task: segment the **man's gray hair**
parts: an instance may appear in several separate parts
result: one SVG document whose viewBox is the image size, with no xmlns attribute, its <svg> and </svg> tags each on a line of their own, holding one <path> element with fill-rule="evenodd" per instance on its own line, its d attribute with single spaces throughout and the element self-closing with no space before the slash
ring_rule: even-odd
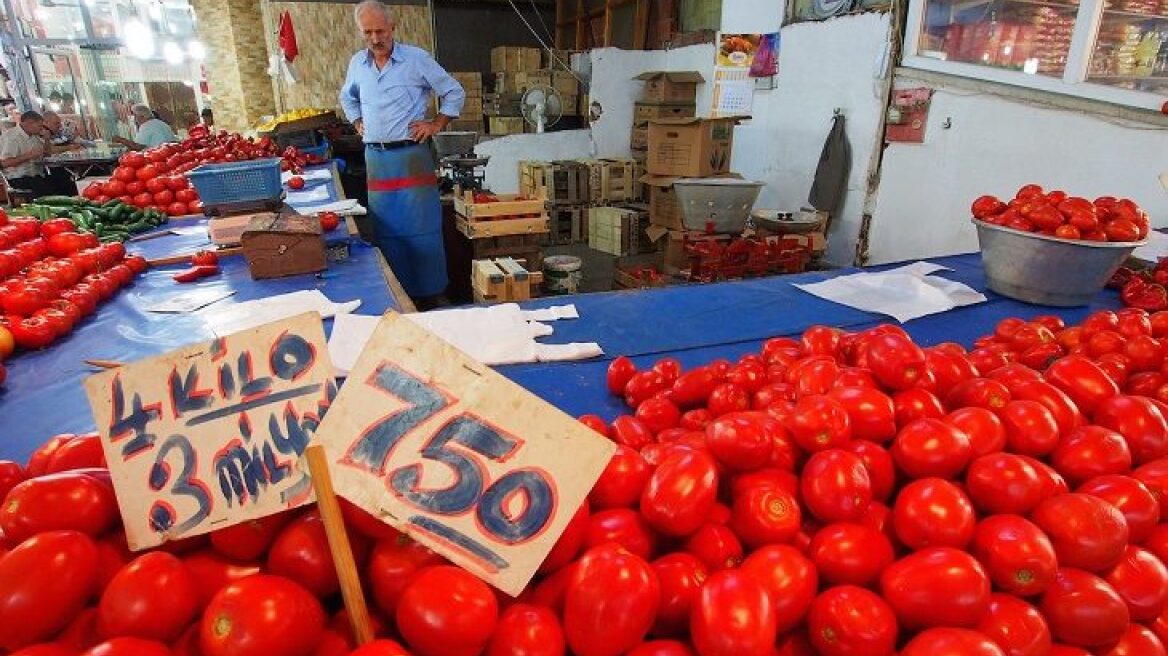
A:
<svg viewBox="0 0 1168 656">
<path fill-rule="evenodd" d="M 148 105 L 142 104 L 136 104 L 131 107 L 131 113 L 136 116 L 149 119 L 155 118 L 152 110 Z"/>
<path fill-rule="evenodd" d="M 377 11 L 391 24 L 395 23 L 393 14 L 390 8 L 385 4 L 379 0 L 363 0 L 356 5 L 354 9 L 354 19 L 356 23 L 360 15 L 365 11 Z"/>
</svg>

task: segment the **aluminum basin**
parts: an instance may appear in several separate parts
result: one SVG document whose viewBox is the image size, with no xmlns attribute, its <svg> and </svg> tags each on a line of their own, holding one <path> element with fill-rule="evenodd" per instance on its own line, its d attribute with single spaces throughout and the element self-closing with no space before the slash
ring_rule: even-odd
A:
<svg viewBox="0 0 1168 656">
<path fill-rule="evenodd" d="M 687 229 L 705 231 L 710 223 L 714 233 L 736 233 L 742 231 L 763 185 L 759 182 L 730 178 L 683 178 L 674 182 L 674 188 L 681 211 L 684 225 Z"/>
</svg>

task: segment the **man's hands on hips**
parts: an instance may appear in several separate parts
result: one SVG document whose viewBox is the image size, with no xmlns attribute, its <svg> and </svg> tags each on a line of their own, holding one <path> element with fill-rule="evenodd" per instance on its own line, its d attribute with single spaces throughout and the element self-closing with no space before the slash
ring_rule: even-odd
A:
<svg viewBox="0 0 1168 656">
<path fill-rule="evenodd" d="M 354 126 L 358 135 L 364 137 L 364 128 L 363 119 L 360 118 L 353 122 Z"/>
<path fill-rule="evenodd" d="M 418 121 L 410 124 L 410 135 L 413 140 L 419 143 L 423 143 L 429 140 L 435 134 L 442 129 L 435 121 Z"/>
</svg>

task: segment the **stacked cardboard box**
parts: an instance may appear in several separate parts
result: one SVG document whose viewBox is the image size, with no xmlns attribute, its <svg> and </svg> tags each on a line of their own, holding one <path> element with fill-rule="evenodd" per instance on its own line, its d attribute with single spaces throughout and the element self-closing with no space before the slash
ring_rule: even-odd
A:
<svg viewBox="0 0 1168 656">
<path fill-rule="evenodd" d="M 491 49 L 492 93 L 483 95 L 482 106 L 482 114 L 487 117 L 488 131 L 490 135 L 507 135 L 525 132 L 525 122 L 522 116 L 520 103 L 522 96 L 522 91 L 519 85 L 520 76 L 539 71 L 542 64 L 541 49 L 505 46 L 501 46 Z"/>
<path fill-rule="evenodd" d="M 649 123 L 653 120 L 664 118 L 683 118 L 695 116 L 697 84 L 705 80 L 700 73 L 693 71 L 672 72 L 660 71 L 649 71 L 634 78 L 645 83 L 641 99 L 635 106 L 630 146 L 635 159 L 643 160 L 647 156 Z"/>
<path fill-rule="evenodd" d="M 542 56 L 539 48 L 514 47 L 510 46 L 500 46 L 491 49 L 491 69 L 493 73 L 538 70 L 541 65 Z"/>
<path fill-rule="evenodd" d="M 483 89 L 482 74 L 478 72 L 451 72 L 451 76 L 463 87 L 466 97 L 459 119 L 452 122 L 450 129 L 480 132 L 484 129 L 483 114 Z"/>
</svg>

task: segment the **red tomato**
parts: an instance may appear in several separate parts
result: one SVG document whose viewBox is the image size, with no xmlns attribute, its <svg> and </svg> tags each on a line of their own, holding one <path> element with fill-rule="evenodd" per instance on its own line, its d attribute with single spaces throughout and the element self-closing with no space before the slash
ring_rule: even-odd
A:
<svg viewBox="0 0 1168 656">
<path fill-rule="evenodd" d="M 681 413 L 677 406 L 668 400 L 658 397 L 653 397 L 642 402 L 636 407 L 635 417 L 655 434 L 677 426 L 680 420 Z"/>
<path fill-rule="evenodd" d="M 661 602 L 654 625 L 653 633 L 657 635 L 684 635 L 688 629 L 691 610 L 710 572 L 699 558 L 689 553 L 678 552 L 664 556 L 651 563 L 661 588 Z"/>
<path fill-rule="evenodd" d="M 245 522 L 211 532 L 209 538 L 213 548 L 225 556 L 242 561 L 250 561 L 266 554 L 270 546 L 283 527 L 296 517 L 295 513 L 283 512 L 276 514 Z"/>
<path fill-rule="evenodd" d="M 1006 656 L 1005 652 L 992 640 L 980 632 L 968 629 L 943 627 L 929 629 L 918 634 L 906 644 L 899 656 L 937 656 L 941 654 L 957 656 Z"/>
<path fill-rule="evenodd" d="M 198 586 L 192 574 L 178 558 L 166 552 L 156 551 L 137 557 L 116 574 L 103 593 L 98 608 L 98 630 L 107 637 L 129 636 L 169 643 L 177 639 L 195 617 L 201 605 Z"/>
<path fill-rule="evenodd" d="M 1168 491 L 1168 459 L 1160 459 L 1148 463 L 1136 469 L 1131 475 L 1143 483 L 1161 503 L 1161 523 L 1168 519 L 1168 503 L 1164 502 L 1165 495 Z"/>
<path fill-rule="evenodd" d="M 971 457 L 971 448 L 968 436 L 958 428 L 941 420 L 924 418 L 913 421 L 899 431 L 890 448 L 891 455 L 901 471 L 911 478 L 935 477 L 952 478 L 964 470 Z"/>
<path fill-rule="evenodd" d="M 637 450 L 643 449 L 654 441 L 652 432 L 645 424 L 635 417 L 627 415 L 622 415 L 613 420 L 612 427 L 612 439 L 619 444 Z"/>
<path fill-rule="evenodd" d="M 854 440 L 844 448 L 859 457 L 868 473 L 874 500 L 881 501 L 886 501 L 890 498 L 896 483 L 896 470 L 894 460 L 888 451 L 875 443 L 862 440 Z"/>
<path fill-rule="evenodd" d="M 766 368 L 759 362 L 748 361 L 731 368 L 727 373 L 726 378 L 727 382 L 737 385 L 751 393 L 755 393 L 767 384 Z"/>
<path fill-rule="evenodd" d="M 21 465 L 15 462 L 7 460 L 0 460 L 0 501 L 1 503 L 9 491 L 19 483 L 27 479 L 28 474 Z"/>
<path fill-rule="evenodd" d="M 1162 641 L 1153 630 L 1135 623 L 1129 624 L 1123 636 L 1119 641 L 1104 651 L 1097 652 L 1104 656 L 1164 656 L 1168 653 Z"/>
<path fill-rule="evenodd" d="M 900 490 L 893 509 L 893 523 L 896 534 L 901 543 L 912 549 L 917 550 L 927 547 L 944 546 L 962 548 L 972 539 L 976 522 L 972 504 L 960 487 L 943 479 L 935 478 L 924 478 L 910 483 Z"/>
<path fill-rule="evenodd" d="M 701 656 L 771 656 L 778 633 L 776 613 L 767 590 L 763 584 L 746 572 L 734 570 L 722 570 L 711 575 L 704 583 L 692 611 L 690 626 L 692 641 Z"/>
<path fill-rule="evenodd" d="M 498 619 L 498 605 L 495 595 L 484 582 L 462 569 L 452 566 L 438 566 L 425 569 L 418 573 L 403 591 L 396 612 L 397 627 L 414 652 L 422 656 L 474 656 L 484 649 L 494 630 Z"/>
<path fill-rule="evenodd" d="M 1129 531 L 1129 541 L 1138 545 L 1148 538 L 1159 521 L 1161 512 L 1160 503 L 1149 489 L 1137 479 L 1121 475 L 1103 475 L 1091 479 L 1078 488 L 1076 492 L 1087 494 L 1103 500 L 1115 507 L 1124 515 Z"/>
<path fill-rule="evenodd" d="M 642 643 L 625 654 L 625 656 L 696 656 L 691 648 L 685 643 L 675 640 L 654 640 Z"/>
<path fill-rule="evenodd" d="M 708 409 L 714 418 L 730 413 L 750 410 L 750 394 L 743 388 L 732 383 L 723 383 L 718 385 L 711 391 L 708 401 Z"/>
<path fill-rule="evenodd" d="M 74 531 L 53 531 L 43 532 L 24 541 L 0 558 L 0 647 L 14 650 L 49 639 L 65 628 L 82 609 L 97 587 L 97 551 L 92 540 L 84 534 Z"/>
<path fill-rule="evenodd" d="M 1046 380 L 1067 394 L 1084 413 L 1092 414 L 1097 406 L 1105 400 L 1118 394 L 1119 390 L 1114 381 L 1092 361 L 1081 355 L 1071 355 L 1053 362 L 1046 372 Z"/>
<path fill-rule="evenodd" d="M 171 656 L 172 652 L 166 644 L 152 640 L 133 637 L 118 637 L 106 641 L 95 646 L 82 654 L 82 656 Z"/>
<path fill-rule="evenodd" d="M 38 533 L 51 530 L 76 530 L 95 538 L 115 525 L 119 518 L 116 499 L 111 485 L 85 472 L 63 472 L 44 475 L 24 481 L 10 490 L 0 511 L 0 530 L 11 540 L 18 542 Z"/>
<path fill-rule="evenodd" d="M 193 577 L 198 589 L 199 601 L 198 605 L 200 609 L 206 606 L 219 590 L 240 579 L 260 573 L 262 569 L 259 563 L 241 563 L 226 558 L 213 551 L 208 549 L 185 556 L 183 561 Z"/>
<path fill-rule="evenodd" d="M 64 443 L 53 453 L 46 466 L 45 473 L 55 473 L 77 469 L 100 468 L 105 468 L 105 461 L 99 436 L 95 433 L 79 435 Z"/>
<path fill-rule="evenodd" d="M 1061 566 L 1077 568 L 1099 573 L 1115 566 L 1121 558 L 1129 536 L 1129 530 L 1123 514 L 1109 503 L 1091 495 L 1074 493 L 1054 496 L 1043 501 L 1032 511 L 1031 518 L 1050 538 Z"/>
<path fill-rule="evenodd" d="M 999 381 L 985 378 L 975 378 L 960 383 L 954 387 L 946 397 L 945 405 L 951 410 L 970 406 L 986 408 L 995 412 L 1004 407 L 1012 400 L 1012 396 L 1007 387 Z"/>
<path fill-rule="evenodd" d="M 653 624 L 661 599 L 661 588 L 653 568 L 636 555 L 612 545 L 603 545 L 585 553 L 579 561 L 568 585 L 563 616 L 568 646 L 579 656 L 618 656 L 639 643 Z"/>
<path fill-rule="evenodd" d="M 1009 656 L 1046 656 L 1049 652 L 1052 642 L 1050 630 L 1040 612 L 1032 605 L 1008 594 L 994 593 L 991 597 L 989 611 L 986 617 L 977 627 L 977 631 L 990 639 L 1000 647 L 1003 653 Z"/>
<path fill-rule="evenodd" d="M 393 640 L 385 639 L 376 639 L 350 652 L 346 652 L 348 656 L 412 656 L 399 643 Z M 318 652 L 315 656 L 324 656 Z"/>
<path fill-rule="evenodd" d="M 795 441 L 801 448 L 810 453 L 844 446 L 851 440 L 852 434 L 848 412 L 842 404 L 825 395 L 814 394 L 800 398 L 785 424 Z"/>
<path fill-rule="evenodd" d="M 711 571 L 735 567 L 741 563 L 744 551 L 742 544 L 735 532 L 726 524 L 709 521 L 685 539 L 683 546 L 685 552 L 696 557 Z"/>
<path fill-rule="evenodd" d="M 301 585 L 317 596 L 324 598 L 339 591 L 339 583 L 322 518 L 317 510 L 313 509 L 302 514 L 285 526 L 272 544 L 267 559 L 267 570 L 273 574 L 285 577 Z M 350 539 L 357 562 L 363 562 L 368 544 L 354 533 Z"/>
<path fill-rule="evenodd" d="M 1131 452 L 1133 463 L 1137 466 L 1168 455 L 1168 422 L 1158 408 L 1147 398 L 1134 396 L 1116 395 L 1099 402 L 1096 406 L 1093 417 L 1096 424 L 1115 431 L 1123 436 Z"/>
<path fill-rule="evenodd" d="M 895 334 L 879 334 L 868 340 L 868 364 L 876 378 L 887 388 L 894 390 L 903 390 L 916 386 L 922 379 L 928 369 L 925 353 L 908 338 Z"/>
<path fill-rule="evenodd" d="M 1043 593 L 1050 585 L 1054 578 L 1058 563 L 1050 540 L 1038 527 L 1021 516 L 1004 514 L 985 518 L 977 525 L 969 551 L 983 565 L 995 586 L 1005 592 L 1024 597 Z"/>
<path fill-rule="evenodd" d="M 894 654 L 897 635 L 897 622 L 894 612 L 887 602 L 871 591 L 850 584 L 827 589 L 814 600 L 808 614 L 808 632 L 811 644 L 818 654 L 825 656 L 890 656 Z"/>
<path fill-rule="evenodd" d="M 990 591 L 990 583 L 982 566 L 969 554 L 949 547 L 932 547 L 915 552 L 895 562 L 885 569 L 881 577 L 881 590 L 884 598 L 894 610 L 901 625 L 906 629 L 913 630 L 936 626 L 971 627 L 980 622 L 988 610 Z"/>
<path fill-rule="evenodd" d="M 920 388 L 915 388 L 895 393 L 893 397 L 897 426 L 902 427 L 916 420 L 926 418 L 939 419 L 945 415 L 945 410 L 940 400 L 930 391 Z"/>
<path fill-rule="evenodd" d="M 610 364 L 607 370 L 607 386 L 610 393 L 620 396 L 624 395 L 626 386 L 629 381 L 637 371 L 635 364 L 626 356 L 617 356 Z"/>
<path fill-rule="evenodd" d="M 1133 546 L 1128 546 L 1119 564 L 1103 576 L 1104 580 L 1113 587 L 1126 604 L 1133 622 L 1148 622 L 1154 620 L 1163 613 L 1168 602 L 1168 569 L 1157 556 L 1146 550 Z"/>
<path fill-rule="evenodd" d="M 1129 621 L 1129 612 L 1123 601 L 1111 586 L 1100 578 L 1085 571 L 1068 567 L 1060 567 L 1051 586 L 1043 596 L 1039 607 L 1048 623 L 1054 638 L 1064 643 L 1089 648 L 1099 647 L 1115 643 L 1122 637 Z"/>
<path fill-rule="evenodd" d="M 823 580 L 830 585 L 849 585 L 868 586 L 878 581 L 881 572 L 895 560 L 892 543 L 885 535 L 874 527 L 855 523 L 837 523 L 828 525 L 815 532 L 807 552 Z"/>
<path fill-rule="evenodd" d="M 589 499 L 595 509 L 599 510 L 618 507 L 631 507 L 638 502 L 652 470 L 637 451 L 622 444 L 618 444 L 615 452 L 589 495 Z"/>
<path fill-rule="evenodd" d="M 625 386 L 624 396 L 627 404 L 634 409 L 644 401 L 670 388 L 670 381 L 659 372 L 655 370 L 647 370 L 634 373 Z"/>
<path fill-rule="evenodd" d="M 574 560 L 583 545 L 587 535 L 591 510 L 589 501 L 586 499 L 576 511 L 537 571 L 543 573 L 557 570 Z"/>
<path fill-rule="evenodd" d="M 787 632 L 802 622 L 816 594 L 818 586 L 818 577 L 814 564 L 796 549 L 788 545 L 768 545 L 757 550 L 743 561 L 740 570 L 758 580 L 769 593 L 776 617 L 778 632 Z"/>
<path fill-rule="evenodd" d="M 641 513 L 649 525 L 664 535 L 685 536 L 697 530 L 704 522 L 716 499 L 718 484 L 717 464 L 708 454 L 689 450 L 675 452 L 667 456 L 650 477 L 641 496 L 640 507 Z"/>
<path fill-rule="evenodd" d="M 819 355 L 834 356 L 839 348 L 841 333 L 840 329 L 819 325 L 815 325 L 806 329 L 801 336 L 800 345 L 804 353 L 808 355 Z"/>
<path fill-rule="evenodd" d="M 1053 450 L 1058 443 L 1059 437 L 1059 427 L 1052 414 L 1046 407 L 1037 401 L 1013 400 L 1000 409 L 997 414 L 1006 430 L 1008 448 L 1012 452 L 1023 455 L 1042 456 Z"/>
<path fill-rule="evenodd" d="M 657 546 L 658 536 L 639 512 L 627 508 L 619 508 L 601 511 L 591 515 L 584 547 L 585 551 L 611 541 L 646 560 L 650 559 Z"/>
<path fill-rule="evenodd" d="M 395 617 L 398 605 L 403 592 L 419 572 L 446 563 L 443 558 L 420 543 L 404 535 L 400 535 L 394 538 L 387 538 L 377 542 L 371 553 L 367 569 L 371 595 L 378 608 L 388 617 Z"/>
<path fill-rule="evenodd" d="M 801 396 L 824 394 L 834 387 L 835 382 L 840 374 L 840 368 L 835 359 L 829 356 L 810 356 L 802 359 L 793 364 L 787 371 L 786 382 L 795 385 L 797 393 Z"/>
<path fill-rule="evenodd" d="M 692 407 L 706 402 L 714 388 L 719 382 L 709 367 L 698 367 L 680 375 L 672 384 L 672 393 L 671 397 L 674 402 L 683 407 Z"/>
<path fill-rule="evenodd" d="M 729 469 L 737 471 L 746 471 L 760 468 L 769 460 L 773 446 L 772 432 L 783 432 L 782 425 L 764 413 L 754 412 L 724 414 L 710 423 L 706 429 L 706 440 L 709 450 L 720 463 Z"/>
<path fill-rule="evenodd" d="M 852 438 L 856 440 L 865 440 L 881 443 L 887 442 L 895 436 L 897 427 L 895 406 L 891 397 L 877 389 L 862 387 L 843 387 L 830 390 L 827 396 L 842 406 L 848 415 Z"/>
<path fill-rule="evenodd" d="M 785 490 L 775 486 L 753 485 L 744 488 L 735 494 L 730 525 L 734 532 L 744 544 L 752 549 L 767 545 L 790 542 L 800 530 L 802 517 L 800 507 L 794 495 Z"/>
<path fill-rule="evenodd" d="M 259 656 L 263 654 L 285 654 L 289 656 L 306 656 L 311 653 L 323 633 L 326 619 L 323 609 L 315 597 L 296 583 L 282 577 L 260 574 L 230 584 L 218 592 L 208 605 L 203 615 L 200 631 L 200 642 L 204 656 Z M 281 612 L 271 612 L 271 608 L 279 608 Z"/>
<path fill-rule="evenodd" d="M 1093 477 L 1108 474 L 1121 474 L 1131 470 L 1132 457 L 1127 444 L 1121 435 L 1109 429 L 1094 425 L 1090 425 L 1077 428 L 1066 434 L 1055 449 L 1050 455 L 1051 463 L 1072 485 L 1078 485 Z"/>
<path fill-rule="evenodd" d="M 820 521 L 829 522 L 859 521 L 873 498 L 871 482 L 862 460 L 854 454 L 840 449 L 831 449 L 813 454 L 804 467 L 800 482 L 801 498 L 808 510 Z"/>
<path fill-rule="evenodd" d="M 484 656 L 562 656 L 565 651 L 565 641 L 563 631 L 556 615 L 546 608 L 527 604 L 516 604 L 509 607 L 501 614 Z M 402 649 L 401 654 L 407 656 L 407 652 Z"/>
<path fill-rule="evenodd" d="M 1000 419 L 990 410 L 978 407 L 968 407 L 955 410 L 944 418 L 944 422 L 964 433 L 970 442 L 971 457 L 975 458 L 1003 450 L 1006 445 L 1006 430 Z"/>
</svg>

